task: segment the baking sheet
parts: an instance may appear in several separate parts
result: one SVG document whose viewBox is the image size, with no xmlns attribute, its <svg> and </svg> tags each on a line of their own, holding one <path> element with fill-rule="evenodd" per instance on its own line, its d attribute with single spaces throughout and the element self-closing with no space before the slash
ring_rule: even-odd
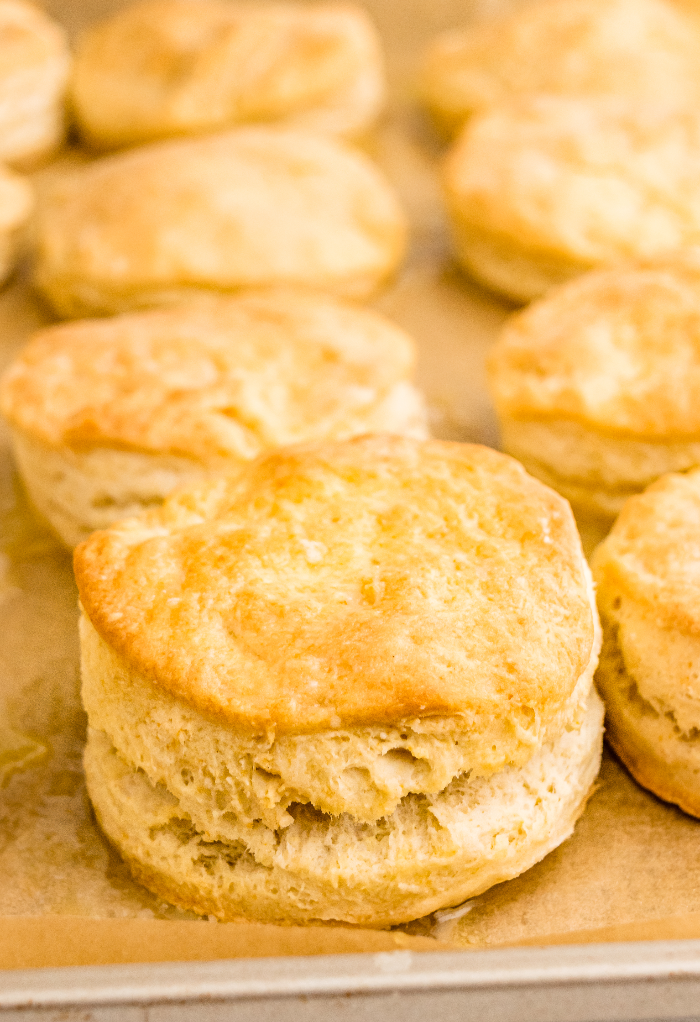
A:
<svg viewBox="0 0 700 1022">
<path fill-rule="evenodd" d="M 58 948 L 69 917 L 82 961 L 89 961 L 94 946 L 119 948 L 118 926 L 94 924 L 94 919 L 139 920 L 132 933 L 158 919 L 178 922 L 180 957 L 197 957 L 201 931 L 193 916 L 167 905 L 136 884 L 94 825 L 80 766 L 86 722 L 78 698 L 77 599 L 68 557 L 30 516 L 16 481 L 3 430 L 0 434 L 0 610 L 4 636 L 0 653 L 0 882 L 0 924 L 8 949 L 25 945 L 29 956 L 40 937 L 19 940 L 20 917 L 33 917 L 33 932 Z M 638 788 L 611 754 L 606 756 L 599 784 L 573 837 L 524 876 L 487 892 L 456 911 L 447 911 L 405 927 L 407 932 L 473 948 L 530 941 L 599 939 L 591 931 L 607 926 L 607 940 L 700 935 L 700 844 L 700 824 Z M 392 110 L 369 146 L 403 196 L 413 224 L 413 244 L 406 268 L 376 304 L 409 330 L 420 344 L 419 379 L 428 396 L 436 436 L 497 444 L 496 422 L 484 386 L 484 357 L 510 308 L 462 276 L 451 260 L 436 174 L 442 145 L 413 104 L 411 87 L 418 53 L 433 32 L 470 16 L 487 17 L 511 4 L 447 0 L 375 0 L 365 3 L 384 30 L 393 92 Z M 0 297 L 0 368 L 10 360 L 32 331 L 50 318 L 32 292 L 27 265 Z M 102 0 L 80 3 L 52 0 L 44 5 L 72 30 L 119 4 Z M 39 182 L 70 167 L 70 155 L 39 175 Z M 82 930 L 75 917 L 87 920 Z"/>
</svg>

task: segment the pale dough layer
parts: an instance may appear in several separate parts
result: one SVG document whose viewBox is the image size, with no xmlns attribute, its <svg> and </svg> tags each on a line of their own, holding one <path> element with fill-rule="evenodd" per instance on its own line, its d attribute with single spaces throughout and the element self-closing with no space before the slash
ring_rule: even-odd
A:
<svg viewBox="0 0 700 1022">
<path fill-rule="evenodd" d="M 511 765 L 521 765 L 563 730 L 577 728 L 583 718 L 597 661 L 598 646 L 562 712 L 556 716 L 540 740 L 520 726 L 514 712 L 510 725 L 510 759 L 491 746 L 499 731 L 495 726 L 479 734 L 452 717 L 416 719 L 393 725 L 343 728 L 312 734 L 274 736 L 236 732 L 164 691 L 136 671 L 100 637 L 84 615 L 80 616 L 82 697 L 92 726 L 106 733 L 123 757 L 144 771 L 153 784 L 165 784 L 186 810 L 208 830 L 231 838 L 230 826 L 257 826 L 257 820 L 274 829 L 290 825 L 289 807 L 297 802 L 309 803 L 322 812 L 337 815 L 349 812 L 355 819 L 371 823 L 393 811 L 408 793 L 436 794 L 463 772 L 474 778 L 489 775 Z"/>
<path fill-rule="evenodd" d="M 5 280 L 14 267 L 18 254 L 22 233 L 34 206 L 33 192 L 30 183 L 23 177 L 9 170 L 0 164 L 0 284 Z"/>
<path fill-rule="evenodd" d="M 606 706 L 606 737 L 637 781 L 663 799 L 676 804 L 687 813 L 700 817 L 700 729 L 697 725 L 688 727 L 688 714 L 674 702 L 666 702 L 659 691 L 649 699 L 642 694 L 641 686 L 629 671 L 619 645 L 619 632 L 608 624 L 596 681 Z M 669 674 L 661 691 L 672 688 L 675 679 Z M 685 651 L 678 650 L 672 661 Z M 700 720 L 700 715 L 696 711 L 695 719 Z M 649 689 L 647 676 L 645 688 Z"/>
<path fill-rule="evenodd" d="M 627 500 L 666 472 L 686 470 L 700 464 L 700 442 L 676 440 L 656 441 L 605 434 L 579 423 L 561 418 L 541 420 L 511 419 L 504 416 L 500 424 L 504 449 L 523 463 L 529 472 L 558 491 L 569 500 L 577 515 L 602 519 L 611 524 Z"/>
<path fill-rule="evenodd" d="M 379 926 L 403 922 L 459 902 L 526 870 L 569 836 L 584 806 L 601 762 L 602 706 L 593 690 L 582 727 L 568 732 L 541 750 L 522 768 L 509 768 L 489 778 L 472 781 L 464 774 L 435 796 L 408 795 L 391 815 L 366 825 L 345 814 L 333 818 L 300 803 L 292 807 L 292 820 L 284 830 L 262 834 L 241 827 L 237 840 L 222 839 L 218 833 L 206 831 L 164 786 L 152 786 L 145 774 L 121 758 L 105 735 L 91 730 L 84 759 L 88 789 L 102 829 L 126 859 L 137 879 L 165 898 L 193 911 L 227 920 L 243 917 L 263 921 L 307 922 L 313 920 L 337 920 Z"/>
</svg>

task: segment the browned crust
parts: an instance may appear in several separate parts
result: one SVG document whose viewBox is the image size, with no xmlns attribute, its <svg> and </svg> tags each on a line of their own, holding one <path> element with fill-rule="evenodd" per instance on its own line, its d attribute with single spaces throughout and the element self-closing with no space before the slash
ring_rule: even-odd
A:
<svg viewBox="0 0 700 1022">
<path fill-rule="evenodd" d="M 245 459 L 265 449 L 317 436 L 346 435 L 368 431 L 392 387 L 410 377 L 416 357 L 412 338 L 378 313 L 336 301 L 328 296 L 291 288 L 261 291 L 98 320 L 86 320 L 52 326 L 36 332 L 0 381 L 0 408 L 7 419 L 29 436 L 54 448 L 85 450 L 104 448 L 186 456 L 200 463 L 217 463 L 223 459 Z M 364 404 L 355 395 L 364 390 Z"/>
<path fill-rule="evenodd" d="M 558 289 L 509 319 L 489 357 L 490 387 L 501 416 L 542 420 L 565 418 L 607 436 L 655 441 L 700 439 L 700 263 L 678 258 L 654 263 L 645 262 L 588 273 Z M 595 383 L 605 380 L 604 391 Z"/>
<path fill-rule="evenodd" d="M 580 541 L 568 504 L 506 456 L 479 446 L 378 436 L 279 451 L 259 458 L 234 474 L 169 499 L 161 509 L 95 534 L 75 551 L 75 572 L 85 612 L 103 639 L 141 673 L 173 694 L 239 729 L 294 733 L 458 714 L 464 728 L 546 725 L 560 714 L 594 653 L 595 623 Z"/>
</svg>

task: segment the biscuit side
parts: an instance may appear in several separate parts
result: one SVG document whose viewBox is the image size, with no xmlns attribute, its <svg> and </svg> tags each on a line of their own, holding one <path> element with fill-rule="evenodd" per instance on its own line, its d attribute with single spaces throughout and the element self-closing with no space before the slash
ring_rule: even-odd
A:
<svg viewBox="0 0 700 1022">
<path fill-rule="evenodd" d="M 55 447 L 36 440 L 26 433 L 15 429 L 11 431 L 13 454 L 33 509 L 64 545 L 72 549 L 85 540 L 96 530 L 108 528 L 115 520 L 133 516 L 162 503 L 173 490 L 183 485 L 196 483 L 207 475 L 206 469 L 192 459 L 175 455 L 147 453 L 101 448 L 84 451 Z"/>
<path fill-rule="evenodd" d="M 165 785 L 202 828 L 233 840 L 242 827 L 256 827 L 258 820 L 275 830 L 290 825 L 289 808 L 296 802 L 309 803 L 319 811 L 337 816 L 347 812 L 360 821 L 371 822 L 394 811 L 404 796 L 410 793 L 438 793 L 459 775 L 468 773 L 473 780 L 528 761 L 540 747 L 535 737 L 523 732 L 514 721 L 498 722 L 478 733 L 464 728 L 459 718 L 439 717 L 410 720 L 397 725 L 369 726 L 296 735 L 248 734 L 236 731 L 172 695 L 133 670 L 129 663 L 101 639 L 84 614 L 80 619 L 82 698 L 92 726 L 107 735 L 122 757 L 142 770 L 153 784 Z M 580 678 L 568 704 L 540 738 L 550 742 L 563 731 L 577 728 L 583 719 L 597 659 L 596 655 Z M 231 778 L 231 764 L 236 764 L 235 779 Z"/>
<path fill-rule="evenodd" d="M 577 517 L 594 517 L 611 525 L 629 498 L 643 490 L 663 474 L 688 470 L 700 464 L 700 442 L 677 440 L 645 440 L 627 436 L 615 436 L 590 428 L 576 420 L 557 419 L 516 419 L 503 415 L 500 420 L 503 449 L 523 463 L 529 472 L 562 494 L 571 504 Z"/>
<path fill-rule="evenodd" d="M 508 769 L 487 779 L 473 781 L 463 775 L 436 796 L 407 796 L 392 814 L 372 824 L 360 824 L 347 814 L 334 818 L 298 804 L 292 808 L 292 822 L 282 831 L 271 833 L 265 850 L 253 849 L 245 836 L 235 841 L 222 841 L 198 828 L 165 786 L 153 786 L 144 774 L 119 756 L 106 736 L 91 730 L 84 759 L 88 789 L 102 829 L 125 858 L 136 878 L 160 895 L 182 907 L 227 920 L 250 918 L 272 922 L 344 921 L 362 925 L 389 925 L 407 921 L 462 901 L 529 868 L 570 835 L 588 797 L 600 764 L 603 708 L 593 690 L 583 724 L 539 751 L 525 767 Z"/>
<path fill-rule="evenodd" d="M 683 727 L 679 725 L 673 701 L 645 698 L 634 676 L 629 672 L 619 643 L 617 626 L 604 618 L 604 640 L 596 682 L 606 707 L 606 738 L 636 780 L 663 800 L 673 803 L 691 815 L 700 817 L 700 726 Z M 669 675 L 667 688 L 674 684 L 675 678 Z M 700 714 L 696 716 L 700 725 Z"/>
</svg>

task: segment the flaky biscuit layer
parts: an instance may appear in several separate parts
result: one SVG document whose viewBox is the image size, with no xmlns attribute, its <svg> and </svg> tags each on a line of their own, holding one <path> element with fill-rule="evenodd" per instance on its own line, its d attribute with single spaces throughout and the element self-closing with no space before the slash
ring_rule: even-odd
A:
<svg viewBox="0 0 700 1022">
<path fill-rule="evenodd" d="M 84 614 L 80 622 L 82 697 L 92 727 L 105 733 L 123 758 L 144 771 L 153 784 L 162 784 L 178 798 L 183 809 L 220 837 L 235 840 L 241 827 L 283 829 L 291 824 L 290 808 L 295 802 L 309 803 L 320 811 L 336 816 L 349 812 L 356 820 L 371 822 L 394 811 L 403 797 L 410 793 L 435 794 L 464 772 L 474 779 L 504 767 L 503 752 L 493 746 L 494 728 L 476 736 L 453 718 L 419 718 L 396 725 L 376 725 L 296 735 L 244 734 L 212 719 L 134 671 L 127 661 L 101 639 Z M 549 737 L 578 727 L 583 719 L 597 661 L 597 648 L 566 706 L 546 731 Z M 534 738 L 517 748 L 509 765 L 524 763 L 538 748 Z"/>
<path fill-rule="evenodd" d="M 625 436 L 610 436 L 567 419 L 535 420 L 511 419 L 506 416 L 500 419 L 503 449 L 521 462 L 530 473 L 561 493 L 571 504 L 577 516 L 597 518 L 611 525 L 628 499 L 642 490 L 661 475 L 670 471 L 684 471 L 700 464 L 700 442 L 682 442 L 644 441 Z"/>
<path fill-rule="evenodd" d="M 388 182 L 366 156 L 333 140 L 315 134 L 256 127 L 195 139 L 161 142 L 99 160 L 62 180 L 47 196 L 39 217 L 37 283 L 60 316 L 71 317 L 119 312 L 155 304 L 173 303 L 192 296 L 274 285 L 300 286 L 364 299 L 396 269 L 405 252 L 407 228 L 404 215 Z"/>
<path fill-rule="evenodd" d="M 617 628 L 608 622 L 596 682 L 606 707 L 606 738 L 638 782 L 664 800 L 674 803 L 689 814 L 700 817 L 700 727 L 684 730 L 677 720 L 674 700 L 660 709 L 658 698 L 651 702 L 643 697 L 635 678 L 628 670 L 617 640 Z M 673 685 L 675 679 L 669 676 L 666 687 Z"/>
<path fill-rule="evenodd" d="M 606 653 L 596 678 L 606 702 L 613 744 L 638 779 L 663 798 L 676 802 L 688 811 L 700 816 L 700 583 L 700 469 L 684 474 L 668 474 L 628 502 L 606 540 L 598 548 L 593 559 L 601 616 L 604 624 Z"/>
<path fill-rule="evenodd" d="M 237 839 L 223 839 L 189 814 L 165 787 L 151 784 L 144 773 L 125 761 L 102 733 L 91 730 L 84 760 L 88 789 L 101 826 L 129 864 L 136 878 L 165 898 L 191 910 L 229 920 L 242 917 L 268 921 L 340 920 L 357 924 L 384 925 L 408 921 L 467 898 L 530 867 L 569 836 L 587 798 L 599 767 L 602 735 L 602 705 L 592 690 L 583 724 L 538 751 L 523 768 L 511 767 L 486 779 L 474 780 L 462 775 L 436 796 L 407 795 L 392 814 L 371 824 L 362 824 L 346 814 L 333 818 L 301 804 L 294 805 L 288 825 L 279 831 L 240 829 Z"/>
<path fill-rule="evenodd" d="M 140 514 L 145 510 L 161 504 L 173 490 L 183 485 L 195 483 L 208 475 L 207 467 L 187 457 L 97 447 L 92 450 L 59 449 L 35 440 L 25 433 L 15 430 L 11 432 L 13 454 L 33 510 L 63 544 L 72 549 L 98 529 L 106 529 L 116 520 Z"/>
<path fill-rule="evenodd" d="M 458 129 L 469 116 L 520 96 L 539 93 L 590 98 L 602 95 L 626 95 L 640 104 L 685 101 L 700 94 L 697 52 L 700 41 L 697 26 L 672 5 L 658 0 L 542 0 L 519 8 L 506 17 L 447 32 L 433 41 L 426 55 L 421 78 L 422 97 L 440 124 L 449 130 Z"/>
<path fill-rule="evenodd" d="M 493 736 L 489 770 L 516 759 L 551 735 L 597 649 L 597 623 L 586 566 L 570 509 L 560 497 L 528 476 L 516 462 L 485 447 L 377 436 L 287 449 L 257 459 L 233 474 L 167 500 L 163 507 L 94 535 L 75 552 L 76 575 L 85 612 L 99 634 L 141 674 L 211 717 L 247 733 L 306 734 L 338 727 L 401 725 L 417 718 L 450 718 L 482 748 L 484 735 Z"/>
<path fill-rule="evenodd" d="M 71 87 L 72 100 L 82 134 L 95 146 L 111 148 L 174 135 L 198 134 L 248 122 L 264 122 L 341 134 L 362 131 L 374 120 L 383 102 L 385 89 L 380 44 L 370 20 L 359 7 L 342 4 L 240 3 L 205 0 L 195 5 L 188 0 L 149 0 L 126 7 L 107 20 L 87 30 L 79 40 Z"/>
</svg>

